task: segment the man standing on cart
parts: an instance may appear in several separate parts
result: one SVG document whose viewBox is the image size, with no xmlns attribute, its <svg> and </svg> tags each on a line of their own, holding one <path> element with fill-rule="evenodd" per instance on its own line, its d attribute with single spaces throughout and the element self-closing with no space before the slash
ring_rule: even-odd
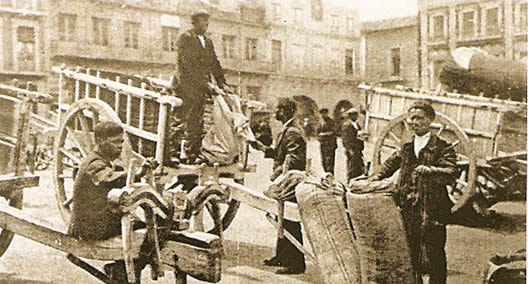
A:
<svg viewBox="0 0 528 284">
<path fill-rule="evenodd" d="M 447 275 L 447 267 L 445 250 L 446 238 L 446 226 L 450 213 L 451 205 L 446 186 L 454 181 L 456 174 L 456 154 L 452 146 L 437 136 L 431 133 L 430 126 L 435 117 L 435 112 L 432 106 L 427 102 L 417 102 L 408 109 L 411 128 L 415 134 L 412 141 L 407 143 L 384 162 L 379 172 L 368 179 L 377 180 L 389 177 L 400 168 L 400 173 L 393 196 L 397 205 L 401 208 L 402 217 L 410 250 L 411 261 L 415 271 L 416 283 L 423 283 L 421 279 L 428 279 L 431 284 L 446 283 Z"/>
<path fill-rule="evenodd" d="M 181 35 L 177 43 L 178 59 L 178 69 L 182 93 L 180 95 L 183 100 L 182 113 L 182 117 L 185 124 L 188 146 L 188 158 L 191 163 L 195 163 L 199 155 L 203 137 L 203 125 L 204 105 L 208 103 L 209 94 L 208 83 L 214 77 L 219 87 L 224 89 L 225 79 L 222 68 L 215 52 L 213 42 L 206 35 L 209 22 L 209 13 L 204 10 L 200 10 L 192 14 L 191 18 L 193 27 L 189 30 Z"/>
</svg>

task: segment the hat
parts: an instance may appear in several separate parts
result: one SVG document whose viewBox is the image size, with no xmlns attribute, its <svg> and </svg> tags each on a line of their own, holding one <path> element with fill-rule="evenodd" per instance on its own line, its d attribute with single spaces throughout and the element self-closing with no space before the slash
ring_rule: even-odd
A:
<svg viewBox="0 0 528 284">
<path fill-rule="evenodd" d="M 325 114 L 329 113 L 329 109 L 327 108 L 323 108 L 321 109 L 320 110 L 320 114 Z"/>
<path fill-rule="evenodd" d="M 192 13 L 191 18 L 193 20 L 198 17 L 201 16 L 209 17 L 210 16 L 208 12 L 207 11 L 203 9 L 200 9 Z"/>
<path fill-rule="evenodd" d="M 352 107 L 352 108 L 349 109 L 344 113 L 349 114 L 356 113 L 357 115 L 358 111 L 357 109 Z"/>
<path fill-rule="evenodd" d="M 434 109 L 429 101 L 425 100 L 420 100 L 415 102 L 409 107 L 408 111 L 410 111 L 413 109 L 419 109 L 423 110 L 426 115 L 431 118 L 434 119 L 436 114 Z"/>
</svg>

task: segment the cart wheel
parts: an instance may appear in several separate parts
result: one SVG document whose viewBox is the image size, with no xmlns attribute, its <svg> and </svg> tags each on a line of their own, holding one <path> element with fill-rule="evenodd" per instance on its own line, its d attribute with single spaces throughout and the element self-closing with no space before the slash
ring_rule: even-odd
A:
<svg viewBox="0 0 528 284">
<path fill-rule="evenodd" d="M 448 187 L 448 191 L 449 197 L 457 210 L 473 200 L 477 193 L 475 186 L 477 176 L 476 171 L 476 160 L 471 142 L 466 134 L 453 120 L 441 113 L 437 112 L 435 120 L 432 125 L 432 132 L 453 146 L 457 154 L 457 167 L 459 171 L 459 176 L 456 180 L 456 184 Z M 408 114 L 402 114 L 389 122 L 382 130 L 376 141 L 372 160 L 375 171 L 379 170 L 382 161 L 388 158 L 394 152 L 401 149 L 402 145 L 407 141 L 411 141 L 413 134 L 407 122 Z"/>
<path fill-rule="evenodd" d="M 5 204 L 18 209 L 22 209 L 23 201 L 23 190 L 18 190 L 10 194 L 0 195 L 0 203 Z M 0 228 L 0 257 L 3 255 L 9 246 L 15 234 L 13 232 Z"/>
<path fill-rule="evenodd" d="M 80 166 L 87 154 L 92 150 L 95 145 L 95 139 L 93 130 L 95 125 L 101 121 L 112 121 L 121 124 L 119 117 L 109 105 L 97 99 L 82 99 L 72 104 L 65 114 L 60 126 L 58 138 L 54 146 L 54 174 L 55 192 L 57 203 L 64 221 L 69 224 L 73 194 L 73 183 Z M 125 139 L 123 151 L 131 150 L 127 135 L 125 135 Z"/>
<path fill-rule="evenodd" d="M 205 205 L 204 208 L 194 219 L 194 226 L 196 230 L 201 231 L 207 232 L 212 234 L 219 235 L 229 227 L 233 221 L 240 206 L 240 201 L 233 199 L 226 202 L 224 201 L 209 200 Z"/>
</svg>

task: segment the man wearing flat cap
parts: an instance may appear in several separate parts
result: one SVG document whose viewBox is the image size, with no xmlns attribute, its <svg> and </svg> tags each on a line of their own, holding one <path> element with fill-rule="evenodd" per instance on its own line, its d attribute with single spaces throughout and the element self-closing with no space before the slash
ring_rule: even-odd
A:
<svg viewBox="0 0 528 284">
<path fill-rule="evenodd" d="M 430 130 L 430 126 L 435 117 L 435 111 L 428 101 L 417 101 L 407 111 L 409 124 L 414 134 L 412 141 L 405 143 L 401 149 L 384 161 L 379 172 L 373 175 L 369 180 L 378 180 L 392 176 L 399 168 L 400 172 L 393 196 L 395 202 L 401 209 L 402 218 L 410 251 L 412 265 L 415 271 L 416 283 L 445 284 L 447 276 L 447 269 L 445 249 L 446 239 L 446 227 L 450 214 L 451 205 L 446 186 L 454 182 L 456 175 L 456 153 L 451 145 L 434 134 Z"/>
<path fill-rule="evenodd" d="M 363 174 L 364 170 L 363 152 L 364 146 L 364 142 L 360 139 L 359 134 L 361 130 L 359 123 L 357 123 L 358 114 L 358 110 L 354 108 L 351 108 L 345 112 L 346 118 L 343 124 L 342 133 L 343 146 L 344 146 L 346 150 L 347 164 L 347 180 L 354 178 Z"/>
<path fill-rule="evenodd" d="M 213 77 L 222 89 L 225 84 L 225 79 L 221 65 L 216 55 L 213 43 L 206 35 L 209 22 L 209 15 L 207 11 L 203 10 L 198 10 L 192 14 L 191 18 L 193 27 L 181 35 L 177 43 L 178 57 L 178 68 L 182 93 L 180 95 L 183 100 L 182 113 L 182 118 L 185 123 L 189 148 L 187 153 L 191 162 L 198 157 L 200 151 L 203 135 L 203 122 L 204 106 L 208 101 L 208 83 Z"/>
</svg>

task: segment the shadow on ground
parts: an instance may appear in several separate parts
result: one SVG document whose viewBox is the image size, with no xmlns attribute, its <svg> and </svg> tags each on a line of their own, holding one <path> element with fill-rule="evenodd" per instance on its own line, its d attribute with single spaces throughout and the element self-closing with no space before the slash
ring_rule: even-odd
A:
<svg viewBox="0 0 528 284">
<path fill-rule="evenodd" d="M 32 280 L 22 279 L 17 279 L 17 278 L 16 274 L 12 273 L 0 273 L 0 283 L 5 284 L 51 284 L 55 282 L 49 282 Z"/>
<path fill-rule="evenodd" d="M 229 271 L 229 268 L 240 266 L 252 267 L 261 270 L 267 271 L 273 274 L 277 268 L 263 265 L 263 260 L 274 255 L 274 249 L 269 247 L 253 244 L 228 240 L 223 241 L 225 259 L 222 260 L 222 264 L 224 268 L 224 272 L 227 274 L 236 274 L 236 276 L 245 278 L 250 281 L 260 282 L 261 279 L 254 278 L 249 275 L 242 275 L 238 273 Z M 304 274 L 294 275 L 290 275 L 287 277 L 292 277 L 303 281 L 307 283 L 319 283 L 320 276 L 316 266 L 306 259 L 307 267 Z"/>
</svg>

